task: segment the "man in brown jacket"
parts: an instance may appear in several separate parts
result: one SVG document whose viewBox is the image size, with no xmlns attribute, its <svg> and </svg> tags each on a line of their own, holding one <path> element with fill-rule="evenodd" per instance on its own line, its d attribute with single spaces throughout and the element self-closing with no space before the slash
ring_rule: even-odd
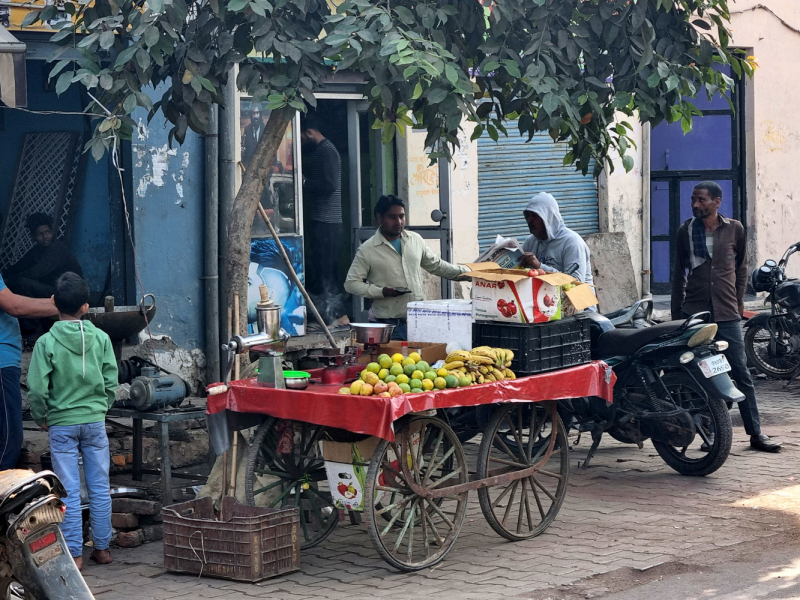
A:
<svg viewBox="0 0 800 600">
<path fill-rule="evenodd" d="M 782 447 L 761 432 L 758 407 L 753 382 L 747 366 L 741 324 L 747 277 L 746 239 L 742 224 L 738 221 L 720 216 L 718 211 L 722 198 L 722 189 L 714 181 L 705 181 L 695 187 L 691 197 L 693 217 L 682 225 L 677 234 L 675 268 L 672 281 L 671 310 L 673 319 L 684 319 L 696 312 L 711 311 L 713 321 L 719 326 L 716 339 L 727 341 L 729 346 L 725 354 L 731 366 L 731 376 L 746 399 L 737 404 L 753 449 L 777 453 Z"/>
</svg>

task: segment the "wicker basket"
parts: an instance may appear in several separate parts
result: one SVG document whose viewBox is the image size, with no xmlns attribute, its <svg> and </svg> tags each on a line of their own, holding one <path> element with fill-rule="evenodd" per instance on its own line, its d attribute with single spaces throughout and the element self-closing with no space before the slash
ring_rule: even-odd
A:
<svg viewBox="0 0 800 600">
<path fill-rule="evenodd" d="M 233 497 L 224 497 L 219 520 L 215 514 L 211 498 L 204 498 L 163 508 L 164 554 L 165 569 L 173 572 L 190 573 L 247 582 L 255 582 L 299 569 L 299 513 L 297 508 L 276 509 L 253 507 L 240 504 Z"/>
</svg>

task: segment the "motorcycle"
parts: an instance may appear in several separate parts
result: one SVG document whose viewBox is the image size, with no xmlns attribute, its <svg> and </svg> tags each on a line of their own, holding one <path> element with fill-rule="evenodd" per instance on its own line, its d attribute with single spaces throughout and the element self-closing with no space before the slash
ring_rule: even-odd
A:
<svg viewBox="0 0 800 600">
<path fill-rule="evenodd" d="M 560 415 L 566 426 L 592 435 L 592 445 L 582 467 L 589 465 L 605 432 L 619 442 L 637 444 L 641 449 L 645 440 L 650 439 L 659 455 L 671 468 L 684 475 L 703 476 L 714 472 L 724 464 L 732 445 L 732 426 L 727 404 L 741 401 L 745 397 L 736 388 L 728 375 L 730 364 L 722 353 L 727 347 L 727 342 L 714 340 L 718 325 L 711 323 L 709 312 L 696 314 L 684 321 L 675 321 L 649 326 L 645 301 L 614 314 L 614 323 L 606 316 L 586 311 L 580 317 L 590 319 L 592 358 L 605 361 L 617 376 L 613 403 L 609 404 L 599 398 L 581 398 L 560 402 Z"/>
<path fill-rule="evenodd" d="M 800 372 L 800 280 L 787 278 L 785 272 L 790 256 L 800 249 L 800 242 L 789 247 L 778 263 L 770 259 L 751 274 L 751 284 L 756 292 L 768 292 L 767 300 L 770 304 L 770 312 L 756 315 L 745 323 L 746 332 L 744 338 L 745 350 L 749 363 L 761 373 L 770 377 L 781 379 L 791 379 Z"/>
<path fill-rule="evenodd" d="M 28 600 L 95 600 L 71 556 L 59 527 L 66 508 L 61 499 L 67 495 L 57 476 L 51 471 L 6 470 L 0 473 L 0 562 L 0 600 L 18 598 Z"/>
</svg>

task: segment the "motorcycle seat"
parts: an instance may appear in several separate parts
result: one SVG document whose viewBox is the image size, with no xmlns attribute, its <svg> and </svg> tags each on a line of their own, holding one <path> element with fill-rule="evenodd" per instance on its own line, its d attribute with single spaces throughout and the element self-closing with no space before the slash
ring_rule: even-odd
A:
<svg viewBox="0 0 800 600">
<path fill-rule="evenodd" d="M 595 349 L 596 358 L 606 358 L 614 356 L 628 356 L 640 348 L 654 341 L 663 335 L 671 333 L 680 328 L 684 321 L 671 321 L 640 329 L 616 329 L 605 332 L 600 336 Z"/>
</svg>

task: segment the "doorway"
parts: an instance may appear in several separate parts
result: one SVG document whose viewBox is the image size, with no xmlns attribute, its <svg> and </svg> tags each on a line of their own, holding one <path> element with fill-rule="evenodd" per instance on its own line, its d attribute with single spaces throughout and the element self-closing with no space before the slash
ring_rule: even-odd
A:
<svg viewBox="0 0 800 600">
<path fill-rule="evenodd" d="M 746 228 L 743 192 L 744 188 L 744 96 L 741 80 L 737 80 L 734 92 L 729 92 L 731 101 L 719 94 L 709 101 L 704 97 L 694 101 L 702 111 L 702 117 L 694 117 L 692 130 L 684 136 L 680 123 L 661 123 L 651 131 L 651 289 L 654 294 L 670 294 L 676 242 L 677 231 L 683 223 L 692 217 L 690 198 L 694 186 L 703 181 L 712 180 L 718 183 L 724 192 L 719 211 L 723 216 L 741 221 Z M 730 76 L 730 68 L 726 66 L 724 70 Z"/>
</svg>

